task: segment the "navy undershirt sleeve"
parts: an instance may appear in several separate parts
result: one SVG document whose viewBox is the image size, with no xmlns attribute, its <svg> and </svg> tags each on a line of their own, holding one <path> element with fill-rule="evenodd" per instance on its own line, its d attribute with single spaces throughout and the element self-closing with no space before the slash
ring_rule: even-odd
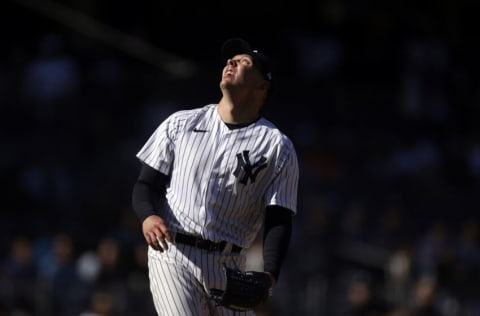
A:
<svg viewBox="0 0 480 316">
<path fill-rule="evenodd" d="M 138 177 L 133 187 L 132 198 L 132 206 L 139 219 L 143 222 L 144 219 L 151 215 L 158 215 L 159 206 L 161 205 L 165 198 L 164 197 L 166 185 L 169 180 L 168 176 L 145 164 L 143 164 Z"/>
<path fill-rule="evenodd" d="M 292 216 L 293 214 L 291 210 L 278 206 L 273 205 L 268 207 L 267 205 L 264 229 L 263 243 L 264 271 L 272 273 L 278 282 L 278 279 L 283 262 L 287 253 L 291 237 L 292 227 Z"/>
</svg>

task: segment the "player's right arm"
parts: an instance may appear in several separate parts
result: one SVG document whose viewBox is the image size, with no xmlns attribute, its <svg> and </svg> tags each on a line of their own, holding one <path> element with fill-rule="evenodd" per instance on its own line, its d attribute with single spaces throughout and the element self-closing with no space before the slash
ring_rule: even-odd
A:
<svg viewBox="0 0 480 316">
<path fill-rule="evenodd" d="M 164 221 L 158 214 L 158 208 L 164 198 L 165 188 L 169 180 L 168 176 L 145 164 L 143 164 L 139 175 L 133 187 L 132 198 L 132 205 L 135 212 L 138 217 L 142 222 L 142 230 L 146 241 L 153 249 L 161 251 L 168 249 L 167 241 L 174 242 Z"/>
</svg>

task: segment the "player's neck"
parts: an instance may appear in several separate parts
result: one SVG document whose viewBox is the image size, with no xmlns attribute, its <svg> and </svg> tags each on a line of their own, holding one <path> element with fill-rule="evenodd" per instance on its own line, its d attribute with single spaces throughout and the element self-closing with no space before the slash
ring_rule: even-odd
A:
<svg viewBox="0 0 480 316">
<path fill-rule="evenodd" d="M 253 107 L 249 104 L 244 103 L 241 105 L 235 104 L 231 102 L 226 98 L 222 98 L 217 106 L 217 110 L 223 122 L 227 124 L 248 124 L 257 120 L 260 115 L 258 109 Z"/>
</svg>

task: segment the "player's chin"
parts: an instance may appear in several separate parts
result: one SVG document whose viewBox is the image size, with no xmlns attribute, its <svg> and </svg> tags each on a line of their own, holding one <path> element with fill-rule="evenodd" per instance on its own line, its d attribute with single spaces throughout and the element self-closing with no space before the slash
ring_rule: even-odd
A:
<svg viewBox="0 0 480 316">
<path fill-rule="evenodd" d="M 229 76 L 224 76 L 220 82 L 220 88 L 223 89 L 227 89 L 232 86 L 232 78 Z"/>
</svg>

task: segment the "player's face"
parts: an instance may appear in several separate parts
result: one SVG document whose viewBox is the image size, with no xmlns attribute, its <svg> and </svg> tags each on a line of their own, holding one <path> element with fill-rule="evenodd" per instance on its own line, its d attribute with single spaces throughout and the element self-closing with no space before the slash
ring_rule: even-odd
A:
<svg viewBox="0 0 480 316">
<path fill-rule="evenodd" d="M 221 87 L 226 88 L 231 86 L 242 87 L 250 89 L 254 89 L 260 86 L 264 81 L 263 77 L 259 70 L 255 67 L 254 62 L 252 56 L 245 54 L 240 54 L 228 59 L 226 64 L 223 70 L 222 76 Z"/>
</svg>

